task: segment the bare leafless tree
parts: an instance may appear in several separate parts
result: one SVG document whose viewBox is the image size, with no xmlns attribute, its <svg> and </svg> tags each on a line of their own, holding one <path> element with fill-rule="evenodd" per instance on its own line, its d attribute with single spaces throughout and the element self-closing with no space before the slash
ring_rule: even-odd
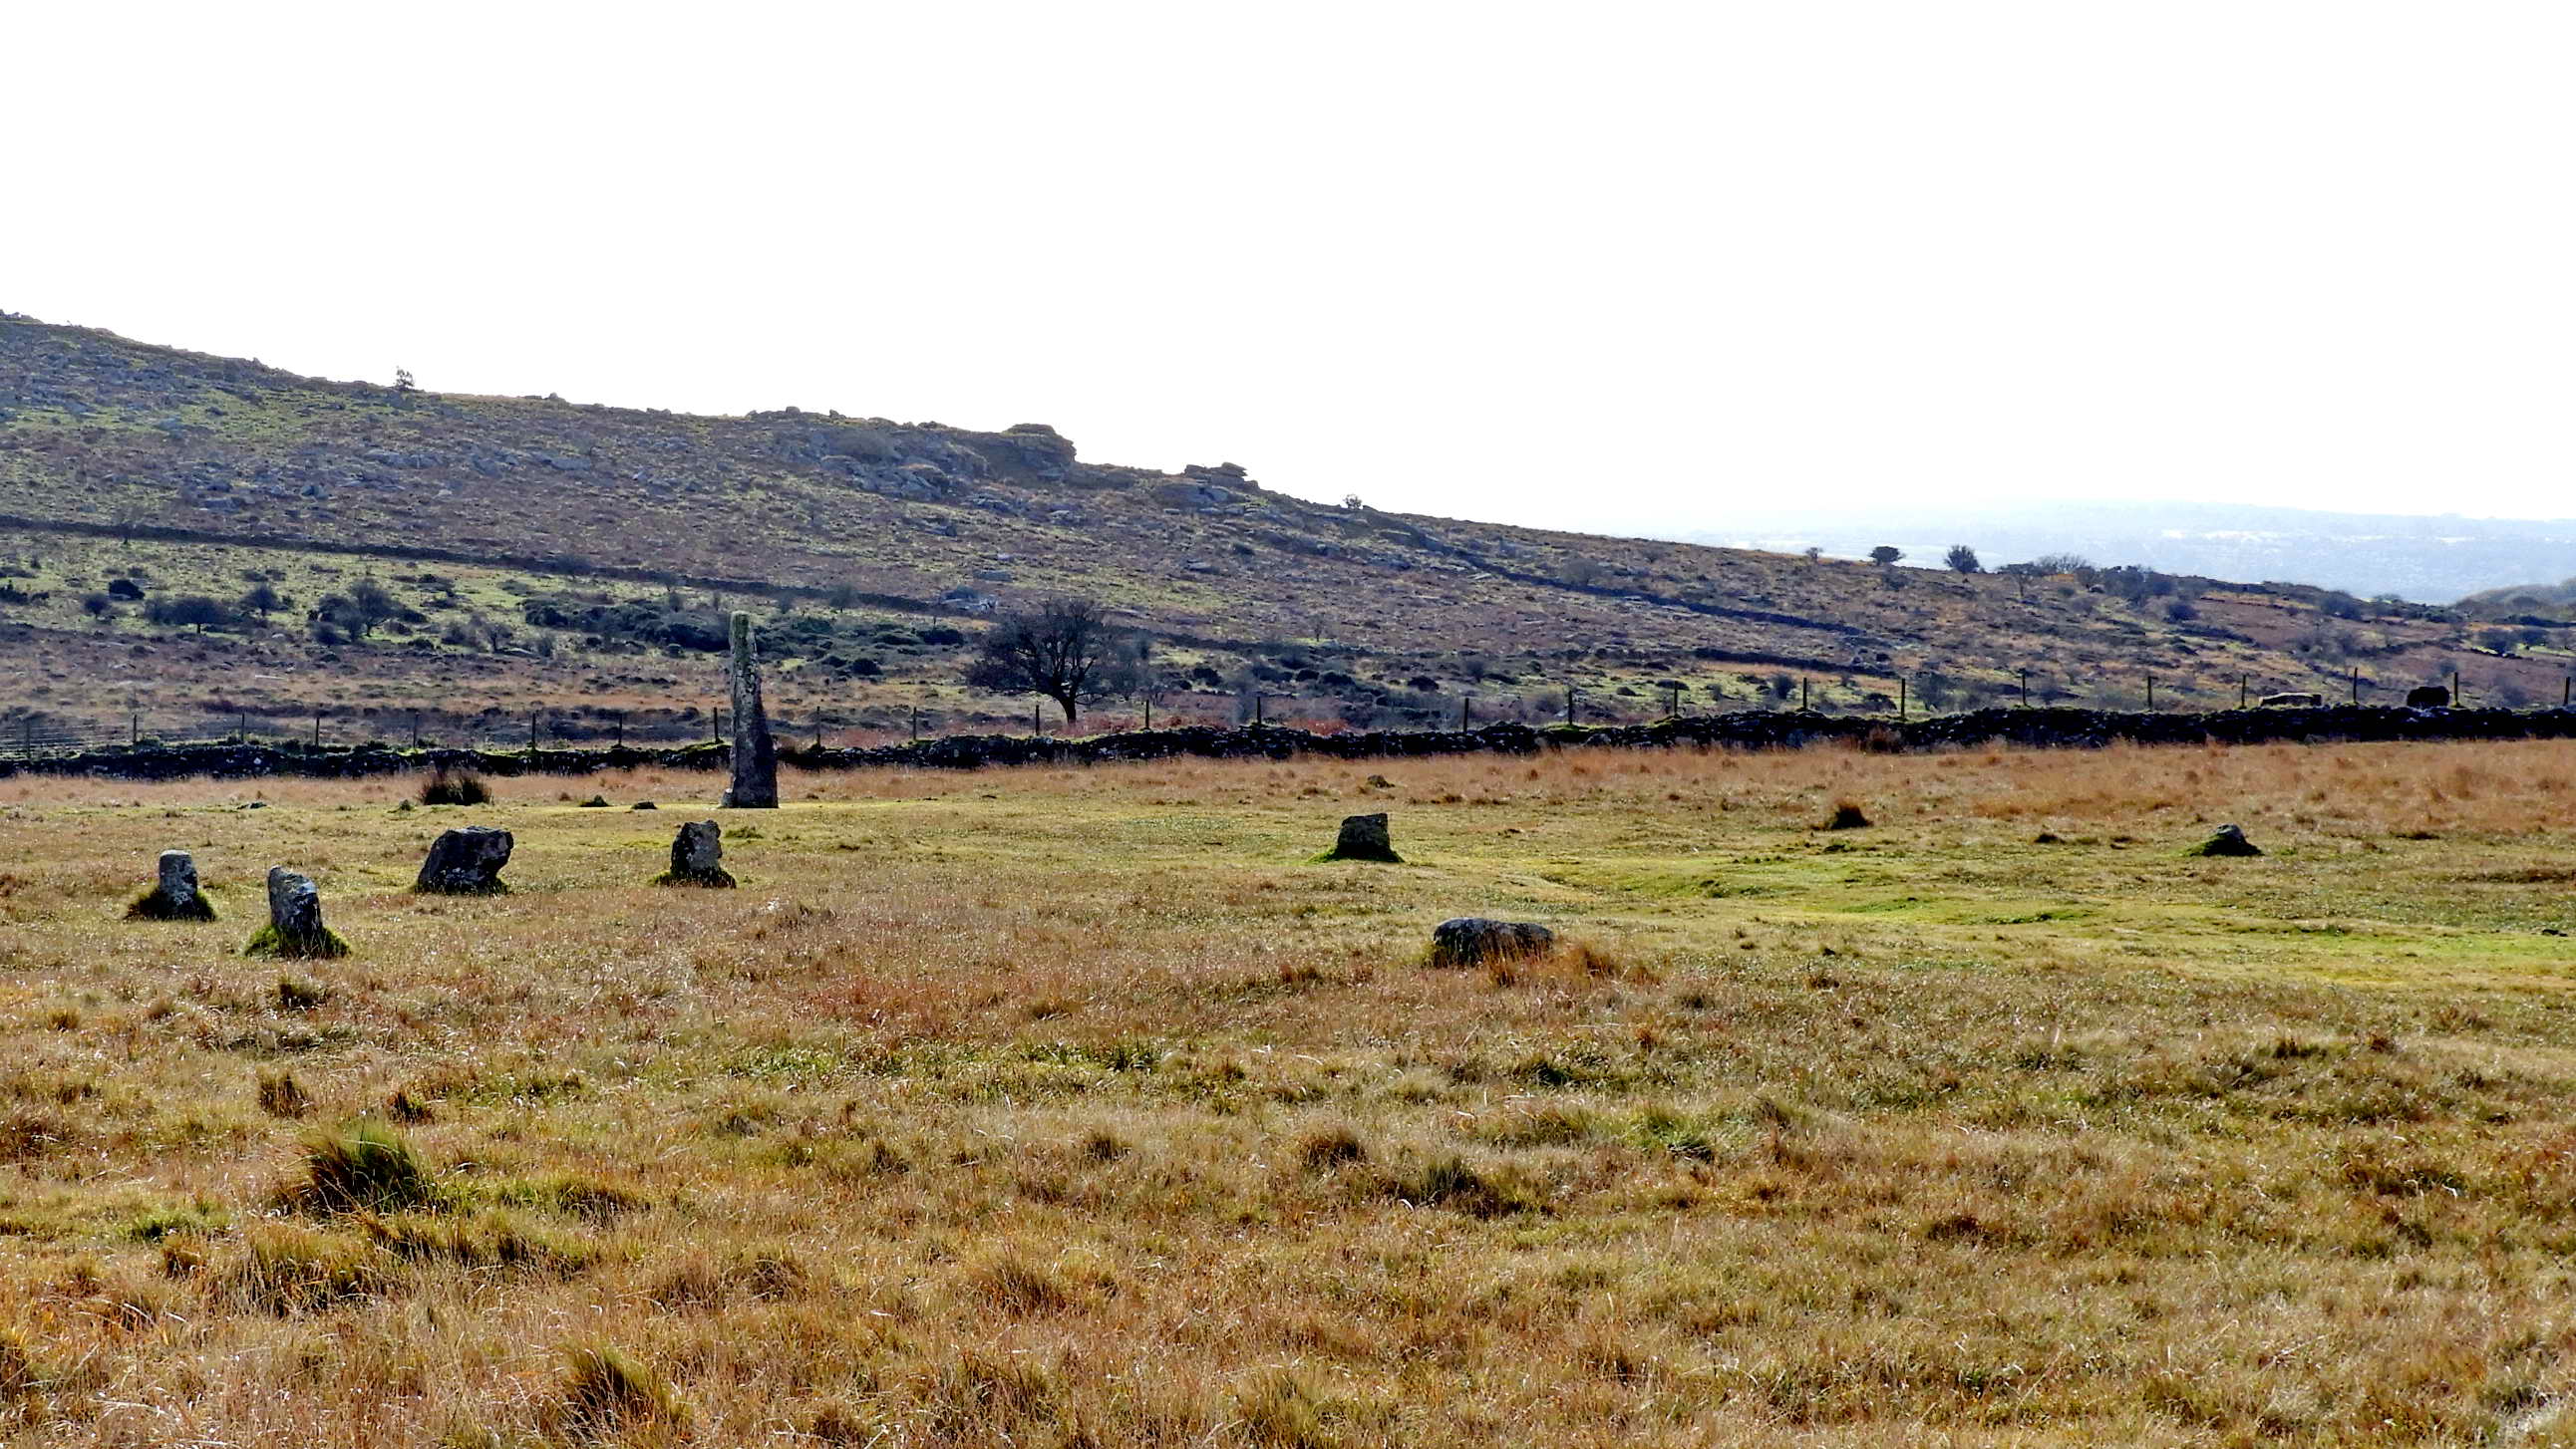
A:
<svg viewBox="0 0 2576 1449">
<path fill-rule="evenodd" d="M 1048 601 L 1034 610 L 1003 616 L 984 636 L 965 677 L 968 686 L 1000 692 L 1040 694 L 1059 703 L 1069 728 L 1077 718 L 1080 705 L 1130 692 L 1144 675 L 1140 642 L 1132 633 L 1109 622 L 1106 607 L 1093 599 L 1061 598 Z"/>
</svg>

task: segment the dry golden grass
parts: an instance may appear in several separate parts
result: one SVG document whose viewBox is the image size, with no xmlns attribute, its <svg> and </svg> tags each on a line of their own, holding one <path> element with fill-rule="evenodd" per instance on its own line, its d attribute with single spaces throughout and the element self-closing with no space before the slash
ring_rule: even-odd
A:
<svg viewBox="0 0 2576 1449">
<path fill-rule="evenodd" d="M 1922 1444 L 2553 1443 L 2571 1381 L 2576 947 L 2576 745 L 2517 744 L 1932 756 L 1636 754 L 790 777 L 783 811 L 723 813 L 734 892 L 650 889 L 676 824 L 712 814 L 713 775 L 499 781 L 485 808 L 403 808 L 417 782 L 0 782 L 0 1437 L 29 1444 Z M 270 864 L 312 872 L 353 958 L 281 965 L 242 957 Z M 518 832 L 509 897 L 421 898 L 404 889 L 436 830 L 472 819 Z M 1546 920 L 1570 947 L 1505 971 L 1422 966 L 1430 925 L 1461 912 Z M 189 848 L 225 915 L 215 924 L 124 922 L 157 850 Z M 1305 864 L 1343 814 L 1382 809 L 1410 865 Z M 2226 819 L 2270 853 L 2229 862 L 2181 854 Z M 1873 824 L 1817 830 L 1847 800 Z"/>
</svg>

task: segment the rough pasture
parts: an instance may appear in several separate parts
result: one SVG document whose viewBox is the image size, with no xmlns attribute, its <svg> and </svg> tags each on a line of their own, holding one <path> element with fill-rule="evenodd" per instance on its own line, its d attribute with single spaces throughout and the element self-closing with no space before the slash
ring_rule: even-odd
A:
<svg viewBox="0 0 2576 1449">
<path fill-rule="evenodd" d="M 2575 1245 L 2576 744 L 2526 742 L 1939 754 L 1604 752 L 1387 761 L 1178 761 L 1072 770 L 783 774 L 779 811 L 713 811 L 711 773 L 500 779 L 487 806 L 404 809 L 413 780 L 137 784 L 24 777 L 0 783 L 0 1434 L 23 1444 L 500 1445 L 576 1442 L 978 1444 L 2561 1443 Z M 271 865 L 312 875 L 354 956 L 284 963 L 240 954 Z M 510 895 L 444 896 L 411 890 L 432 838 L 467 823 L 511 830 Z M 1423 964 L 1432 925 L 1466 913 L 1549 924 L 1554 953 L 1471 971 Z M 163 849 L 190 851 L 216 922 L 124 919 Z M 713 814 L 736 891 L 657 890 L 676 823 Z M 1390 811 L 1406 864 L 1313 861 L 1343 817 Z M 2222 821 L 2242 824 L 2261 858 L 2187 856 Z M 1872 824 L 1821 830 L 1850 801 Z"/>
</svg>

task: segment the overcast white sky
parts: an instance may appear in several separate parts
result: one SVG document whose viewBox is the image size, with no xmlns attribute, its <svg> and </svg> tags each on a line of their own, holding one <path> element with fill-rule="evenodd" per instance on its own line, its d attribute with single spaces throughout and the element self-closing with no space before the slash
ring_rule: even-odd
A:
<svg viewBox="0 0 2576 1449">
<path fill-rule="evenodd" d="M 2561 3 L 2190 3 L 1213 4 L 913 3 L 894 5 L 14 5 L 1 10 L 0 308 L 340 378 L 415 372 L 424 387 L 718 411 L 793 405 L 978 427 L 1052 422 L 1095 460 L 1163 467 L 1233 459 L 1275 488 L 1414 511 L 1627 531 L 1722 528 L 1745 507 L 1853 509 L 1947 497 L 2169 497 L 2392 511 L 2565 517 L 2576 466 L 2576 9 Z"/>
</svg>

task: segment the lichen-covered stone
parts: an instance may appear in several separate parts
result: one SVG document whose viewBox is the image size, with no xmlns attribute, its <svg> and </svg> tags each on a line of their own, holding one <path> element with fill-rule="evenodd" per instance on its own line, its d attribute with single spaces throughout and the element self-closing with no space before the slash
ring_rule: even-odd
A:
<svg viewBox="0 0 2576 1449">
<path fill-rule="evenodd" d="M 153 890 L 135 901 L 126 912 L 133 919 L 212 921 L 217 914 L 201 892 L 192 856 L 186 851 L 172 850 L 161 853 L 158 859 L 156 884 Z"/>
<path fill-rule="evenodd" d="M 246 949 L 247 954 L 305 958 L 328 958 L 349 955 L 349 945 L 323 923 L 318 887 L 309 878 L 277 866 L 268 873 L 267 890 L 270 912 L 270 922 L 254 936 Z"/>
<path fill-rule="evenodd" d="M 720 803 L 727 808 L 777 808 L 776 750 L 766 717 L 751 616 L 747 611 L 736 611 L 731 618 L 728 672 L 734 723 L 731 751 L 731 784 Z"/>
<path fill-rule="evenodd" d="M 715 820 L 685 822 L 680 826 L 672 843 L 669 869 L 656 879 L 656 884 L 701 886 L 725 888 L 736 886 L 736 880 L 721 866 L 721 831 Z"/>
<path fill-rule="evenodd" d="M 510 831 L 482 826 L 471 826 L 442 832 L 429 851 L 414 887 L 417 892 L 456 895 L 485 895 L 506 893 L 509 887 L 498 878 L 514 849 L 514 839 Z"/>
</svg>

